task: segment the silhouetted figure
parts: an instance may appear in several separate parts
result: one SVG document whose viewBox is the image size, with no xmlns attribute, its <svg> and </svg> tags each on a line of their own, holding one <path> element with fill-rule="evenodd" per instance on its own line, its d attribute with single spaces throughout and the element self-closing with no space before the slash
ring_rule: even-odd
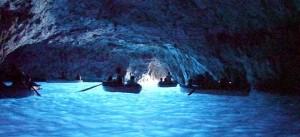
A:
<svg viewBox="0 0 300 137">
<path fill-rule="evenodd" d="M 123 84 L 124 75 L 122 74 L 122 70 L 119 66 L 117 69 L 116 67 L 116 74 L 117 74 L 115 82 L 118 84 Z"/>
<path fill-rule="evenodd" d="M 206 72 L 205 73 L 196 75 L 196 76 L 191 79 L 189 79 L 188 84 L 188 86 L 193 86 L 204 89 L 213 89 L 217 88 L 217 81 L 215 81 L 210 73 Z"/>
<path fill-rule="evenodd" d="M 166 78 L 165 76 L 164 82 L 168 82 L 166 83 L 172 82 L 172 77 L 170 72 L 168 72 Z"/>
<path fill-rule="evenodd" d="M 192 87 L 193 85 L 193 79 L 189 79 L 187 85 L 188 87 Z"/>
<path fill-rule="evenodd" d="M 36 90 L 40 89 L 40 85 L 36 83 L 33 81 L 32 82 L 32 78 L 28 75 L 26 75 L 26 86 L 28 86 L 30 88 L 34 88 Z"/>
<path fill-rule="evenodd" d="M 13 86 L 18 87 L 27 87 L 27 79 L 25 73 L 19 69 L 16 65 L 12 65 L 11 70 L 12 75 L 11 77 L 13 85 Z"/>
<path fill-rule="evenodd" d="M 117 76 L 115 82 L 119 84 L 123 84 L 123 76 L 121 74 L 117 74 Z"/>
<path fill-rule="evenodd" d="M 78 73 L 76 77 L 76 80 L 82 80 L 81 75 Z"/>
<path fill-rule="evenodd" d="M 135 77 L 136 76 L 130 76 L 130 80 L 127 81 L 127 85 L 135 85 L 136 84 Z"/>
<path fill-rule="evenodd" d="M 107 78 L 107 82 L 112 82 L 113 81 L 113 77 L 111 75 Z"/>
<path fill-rule="evenodd" d="M 119 67 L 117 67 L 115 71 L 116 71 L 117 74 L 121 74 L 122 73 L 122 69 Z"/>
<path fill-rule="evenodd" d="M 163 78 L 160 78 L 160 79 L 159 83 L 163 83 Z"/>
</svg>

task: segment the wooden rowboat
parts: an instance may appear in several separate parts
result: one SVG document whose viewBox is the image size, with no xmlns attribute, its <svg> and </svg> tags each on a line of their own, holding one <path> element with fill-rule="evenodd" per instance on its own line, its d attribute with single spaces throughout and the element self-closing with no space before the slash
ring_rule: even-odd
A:
<svg viewBox="0 0 300 137">
<path fill-rule="evenodd" d="M 177 86 L 177 82 L 173 81 L 171 82 L 159 82 L 158 85 L 160 87 L 176 87 Z"/>
<path fill-rule="evenodd" d="M 17 87 L 12 85 L 13 86 L 7 86 L 0 89 L 0 99 L 9 98 L 22 98 L 34 95 L 34 91 L 28 88 Z"/>
<path fill-rule="evenodd" d="M 205 94 L 216 95 L 233 96 L 248 96 L 250 92 L 250 90 L 249 89 L 245 90 L 247 89 L 229 89 L 231 90 L 225 89 L 205 89 L 193 86 L 194 87 L 184 85 L 180 85 L 182 93 L 183 92 L 189 93 L 189 95 L 193 93 L 194 94 Z"/>
<path fill-rule="evenodd" d="M 131 93 L 137 94 L 141 92 L 142 86 L 139 84 L 134 84 L 130 85 L 124 84 L 117 84 L 114 82 L 103 82 L 102 85 L 104 90 L 110 92 L 116 92 Z"/>
</svg>

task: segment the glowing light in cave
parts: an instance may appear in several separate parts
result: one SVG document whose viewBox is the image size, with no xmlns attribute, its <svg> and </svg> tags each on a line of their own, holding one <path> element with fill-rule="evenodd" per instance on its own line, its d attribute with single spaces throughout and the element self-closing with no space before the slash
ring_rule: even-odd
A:
<svg viewBox="0 0 300 137">
<path fill-rule="evenodd" d="M 154 59 L 149 63 L 148 68 L 148 72 L 142 75 L 138 82 L 139 83 L 144 86 L 157 86 L 159 79 L 165 77 L 168 71 L 167 66 L 166 64 L 157 59 Z"/>
<path fill-rule="evenodd" d="M 153 77 L 152 77 L 148 74 L 144 74 L 143 73 L 142 78 L 137 82 L 144 86 L 151 86 L 155 85 L 156 86 L 158 84 L 159 80 Z"/>
</svg>

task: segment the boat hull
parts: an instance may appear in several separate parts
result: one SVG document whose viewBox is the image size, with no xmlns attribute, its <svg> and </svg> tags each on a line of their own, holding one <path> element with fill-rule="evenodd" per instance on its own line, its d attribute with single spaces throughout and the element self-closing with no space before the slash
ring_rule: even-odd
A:
<svg viewBox="0 0 300 137">
<path fill-rule="evenodd" d="M 11 98 L 21 98 L 28 97 L 34 95 L 34 92 L 32 90 L 28 89 L 23 89 L 11 87 L 7 87 L 5 88 L 0 90 L 0 99 Z"/>
<path fill-rule="evenodd" d="M 104 85 L 102 86 L 105 91 L 112 92 L 117 92 L 128 93 L 132 93 L 137 94 L 141 92 L 142 86 L 138 84 L 132 85 L 117 84 L 109 82 L 103 82 L 102 84 Z"/>
<path fill-rule="evenodd" d="M 191 94 L 191 93 L 196 94 L 205 94 L 216 95 L 233 96 L 248 96 L 250 90 L 233 89 L 203 89 L 196 87 L 189 87 L 184 85 L 180 85 L 182 93 L 183 92 L 185 92 Z"/>
<path fill-rule="evenodd" d="M 158 85 L 158 87 L 176 87 L 177 85 L 177 83 L 175 82 L 166 83 L 162 82 L 159 82 Z"/>
</svg>

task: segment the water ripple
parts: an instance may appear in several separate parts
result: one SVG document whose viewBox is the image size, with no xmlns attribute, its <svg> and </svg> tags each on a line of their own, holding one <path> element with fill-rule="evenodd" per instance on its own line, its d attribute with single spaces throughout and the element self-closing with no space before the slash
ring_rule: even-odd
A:
<svg viewBox="0 0 300 137">
<path fill-rule="evenodd" d="M 37 96 L 21 99 L 10 99 L 0 100 L 0 136 L 18 136 L 22 137 L 41 136 L 73 137 L 92 136 L 131 136 L 148 137 L 159 136 L 166 137 L 173 136 L 186 137 L 191 136 L 195 137 L 204 136 L 300 136 L 300 101 L 299 97 L 285 97 L 253 92 L 249 97 L 243 97 L 219 96 L 195 94 L 188 96 L 184 93 L 180 92 L 179 88 L 166 88 L 148 87 L 142 90 L 141 94 L 132 94 L 112 93 L 106 92 L 100 87 L 84 92 L 77 92 L 78 90 L 99 84 L 97 83 L 63 84 L 46 83 L 41 83 L 44 89 L 40 91 L 42 98 Z"/>
</svg>

